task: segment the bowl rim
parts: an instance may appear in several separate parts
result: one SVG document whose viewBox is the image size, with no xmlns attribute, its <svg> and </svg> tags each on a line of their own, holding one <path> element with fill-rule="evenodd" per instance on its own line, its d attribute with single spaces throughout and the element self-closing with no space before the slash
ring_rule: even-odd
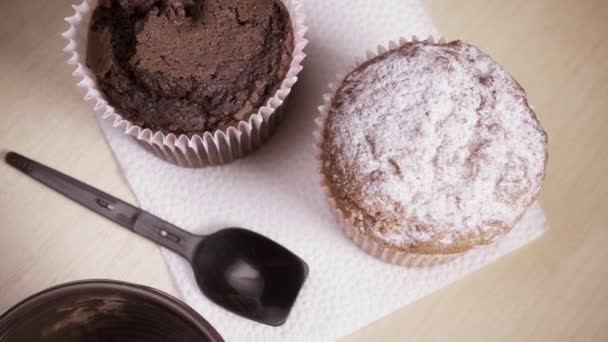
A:
<svg viewBox="0 0 608 342">
<path fill-rule="evenodd" d="M 7 330 L 31 310 L 41 304 L 58 295 L 63 295 L 81 291 L 94 290 L 111 290 L 134 295 L 149 300 L 166 308 L 176 315 L 192 325 L 195 329 L 208 337 L 211 342 L 224 342 L 224 340 L 219 334 L 215 328 L 193 309 L 183 302 L 175 297 L 162 291 L 148 286 L 115 280 L 101 279 L 91 279 L 89 280 L 81 280 L 69 282 L 53 286 L 29 296 L 19 302 L 0 315 L 0 338 L 2 338 L 3 331 Z"/>
</svg>

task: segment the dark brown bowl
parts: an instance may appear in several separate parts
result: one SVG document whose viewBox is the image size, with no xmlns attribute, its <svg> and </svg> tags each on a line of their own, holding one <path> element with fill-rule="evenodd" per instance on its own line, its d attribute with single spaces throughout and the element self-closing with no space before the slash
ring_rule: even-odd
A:
<svg viewBox="0 0 608 342">
<path fill-rule="evenodd" d="M 213 327 L 192 309 L 172 296 L 149 287 L 121 282 L 105 280 L 89 280 L 68 283 L 47 289 L 26 299 L 9 310 L 0 317 L 0 342 L 34 342 L 38 341 L 49 342 L 57 341 L 66 342 L 157 342 L 173 341 L 177 342 L 224 341 Z"/>
</svg>

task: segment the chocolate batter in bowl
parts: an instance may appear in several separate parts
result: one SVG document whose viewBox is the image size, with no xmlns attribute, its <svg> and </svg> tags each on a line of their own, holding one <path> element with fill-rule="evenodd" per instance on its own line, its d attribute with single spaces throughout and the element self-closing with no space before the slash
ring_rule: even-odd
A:
<svg viewBox="0 0 608 342">
<path fill-rule="evenodd" d="M 64 284 L 48 289 L 26 299 L 0 317 L 0 342 L 40 341 L 45 342 L 79 342 L 83 341 L 130 342 L 142 341 L 153 342 L 177 341 L 182 342 L 197 341 L 219 342 L 223 340 L 214 328 L 199 315 L 185 304 L 166 294 L 148 287 L 121 282 L 104 280 L 90 280 Z"/>
</svg>

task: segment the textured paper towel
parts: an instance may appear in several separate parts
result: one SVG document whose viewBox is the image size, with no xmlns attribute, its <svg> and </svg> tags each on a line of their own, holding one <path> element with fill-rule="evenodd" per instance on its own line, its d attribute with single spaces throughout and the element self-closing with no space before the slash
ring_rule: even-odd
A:
<svg viewBox="0 0 608 342">
<path fill-rule="evenodd" d="M 187 262 L 167 250 L 162 251 L 183 299 L 205 317 L 229 341 L 319 341 L 334 340 L 350 333 L 445 285 L 540 236 L 545 230 L 545 218 L 539 206 L 535 205 L 508 237 L 493 246 L 472 252 L 454 262 L 430 269 L 408 269 L 380 262 L 361 251 L 338 229 L 318 183 L 312 149 L 313 120 L 322 101 L 320 95 L 327 91 L 327 83 L 367 50 L 401 36 L 416 35 L 422 37 L 437 33 L 421 5 L 415 0 L 390 0 L 380 1 L 358 0 L 304 0 L 310 43 L 304 71 L 287 110 L 287 116 L 275 137 L 260 150 L 245 159 L 226 166 L 206 169 L 183 169 L 159 160 L 139 146 L 130 138 L 102 123 L 102 128 L 141 206 L 167 220 L 195 233 L 208 233 L 223 227 L 239 226 L 257 231 L 285 245 L 309 263 L 310 275 L 286 324 L 278 328 L 261 325 L 238 317 L 220 308 L 208 300 L 199 292 Z"/>
</svg>

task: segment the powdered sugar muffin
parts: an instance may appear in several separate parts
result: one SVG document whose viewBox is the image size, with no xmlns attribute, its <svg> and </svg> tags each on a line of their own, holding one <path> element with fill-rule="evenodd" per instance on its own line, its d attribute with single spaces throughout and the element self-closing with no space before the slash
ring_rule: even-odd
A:
<svg viewBox="0 0 608 342">
<path fill-rule="evenodd" d="M 507 234 L 537 197 L 542 184 L 547 157 L 546 146 L 547 138 L 527 100 L 524 90 L 504 69 L 479 49 L 463 42 L 437 43 L 429 41 L 407 42 L 358 66 L 344 78 L 323 112 L 317 139 L 324 184 L 349 236 L 369 252 L 388 261 L 408 265 L 421 262 L 431 264 L 443 262 L 476 246 L 488 244 Z"/>
</svg>

